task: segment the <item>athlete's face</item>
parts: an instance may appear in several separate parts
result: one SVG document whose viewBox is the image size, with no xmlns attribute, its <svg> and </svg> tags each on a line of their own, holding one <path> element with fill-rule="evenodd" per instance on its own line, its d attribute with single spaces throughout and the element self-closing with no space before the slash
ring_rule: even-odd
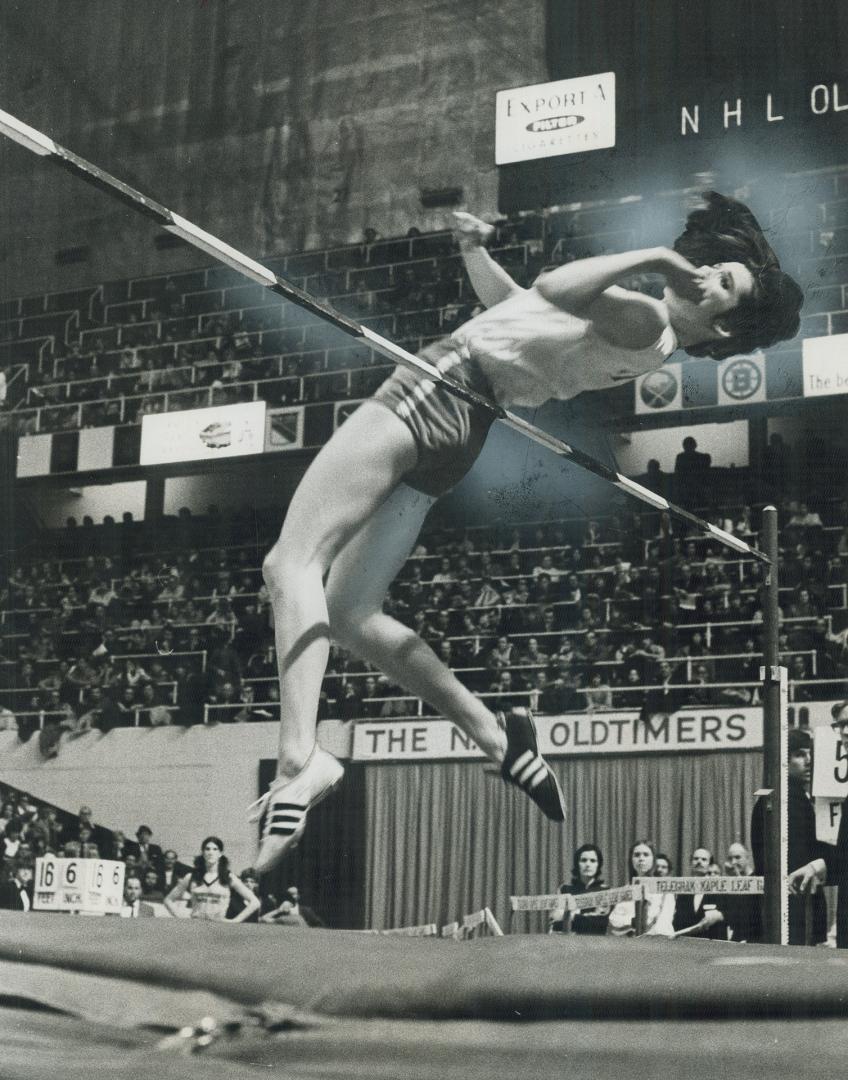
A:
<svg viewBox="0 0 848 1080">
<path fill-rule="evenodd" d="M 209 864 L 214 864 L 218 862 L 222 853 L 222 849 L 217 844 L 212 841 L 207 841 L 202 850 L 202 854 L 208 865 Z"/>
<path fill-rule="evenodd" d="M 581 879 L 584 883 L 592 880 L 597 876 L 599 863 L 597 853 L 593 851 L 586 851 L 581 854 L 578 860 L 578 866 Z"/>
<path fill-rule="evenodd" d="M 714 325 L 721 326 L 721 316 L 735 309 L 741 301 L 752 295 L 754 288 L 754 278 L 749 268 L 739 262 L 725 262 L 699 268 L 700 278 L 699 284 L 701 299 L 696 302 L 677 295 L 669 286 L 665 289 L 664 298 L 674 323 L 675 316 L 684 316 L 690 321 L 694 316 L 706 326 Z M 716 329 L 716 336 L 722 336 Z"/>
</svg>

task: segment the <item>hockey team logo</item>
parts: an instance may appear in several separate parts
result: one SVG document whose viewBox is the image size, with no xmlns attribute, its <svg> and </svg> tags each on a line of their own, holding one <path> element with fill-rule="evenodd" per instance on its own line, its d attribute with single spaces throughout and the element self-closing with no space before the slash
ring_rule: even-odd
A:
<svg viewBox="0 0 848 1080">
<path fill-rule="evenodd" d="M 640 384 L 639 393 L 643 405 L 650 409 L 655 410 L 667 408 L 675 402 L 680 388 L 678 380 L 675 374 L 668 370 L 660 369 L 647 376 Z"/>
<path fill-rule="evenodd" d="M 721 377 L 722 388 L 727 397 L 737 401 L 746 401 L 756 396 L 762 387 L 763 379 L 763 373 L 761 367 L 752 360 L 742 358 L 734 361 L 723 370 Z"/>
</svg>

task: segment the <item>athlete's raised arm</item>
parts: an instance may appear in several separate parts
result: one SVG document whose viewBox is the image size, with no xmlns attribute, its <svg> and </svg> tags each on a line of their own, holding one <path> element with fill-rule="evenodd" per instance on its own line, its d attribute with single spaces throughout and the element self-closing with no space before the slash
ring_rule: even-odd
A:
<svg viewBox="0 0 848 1080">
<path fill-rule="evenodd" d="M 656 341 L 668 323 L 667 311 L 663 303 L 641 293 L 622 288 L 617 284 L 621 279 L 637 273 L 661 273 L 674 291 L 684 298 L 698 301 L 702 298 L 701 283 L 705 272 L 669 248 L 657 247 L 630 252 L 592 257 L 567 264 L 540 276 L 533 287 L 550 302 L 570 313 L 591 321 L 599 333 L 616 345 L 637 349 L 649 346 Z"/>
<path fill-rule="evenodd" d="M 455 220 L 454 231 L 472 287 L 483 305 L 487 308 L 494 306 L 516 293 L 524 291 L 490 255 L 484 246 L 494 233 L 494 227 L 470 214 L 458 211 L 453 214 Z"/>
</svg>

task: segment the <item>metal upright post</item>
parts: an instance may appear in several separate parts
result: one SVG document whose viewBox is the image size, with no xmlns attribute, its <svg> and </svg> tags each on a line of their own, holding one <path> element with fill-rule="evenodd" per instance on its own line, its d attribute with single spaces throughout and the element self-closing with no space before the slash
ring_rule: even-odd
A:
<svg viewBox="0 0 848 1080">
<path fill-rule="evenodd" d="M 778 580 L 779 557 L 777 508 L 769 506 L 764 508 L 762 521 L 764 550 L 770 561 L 762 607 L 764 629 L 762 682 L 763 687 L 764 780 L 766 807 L 764 886 L 764 941 L 774 944 L 786 944 L 788 940 L 788 901 L 786 888 L 788 831 L 787 826 L 787 770 L 785 722 L 786 670 L 780 666 L 779 647 L 779 603 Z"/>
</svg>

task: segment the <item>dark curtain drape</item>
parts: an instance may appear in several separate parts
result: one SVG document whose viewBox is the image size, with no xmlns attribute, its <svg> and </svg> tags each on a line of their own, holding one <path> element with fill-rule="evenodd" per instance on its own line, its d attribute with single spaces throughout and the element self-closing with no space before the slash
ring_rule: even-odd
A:
<svg viewBox="0 0 848 1080">
<path fill-rule="evenodd" d="M 366 834 L 364 823 L 365 785 L 363 767 L 347 764 L 344 781 L 329 797 L 309 812 L 303 840 L 262 883 L 263 889 L 272 893 L 280 903 L 285 897 L 285 889 L 293 884 L 298 887 L 304 903 L 311 908 L 331 927 L 359 929 L 364 926 L 364 886 Z M 272 758 L 260 761 L 259 790 L 264 791 L 276 775 L 277 763 Z"/>
<path fill-rule="evenodd" d="M 524 796 L 481 768 L 479 763 L 398 764 L 366 766 L 365 800 L 366 858 L 365 925 L 378 929 L 432 922 L 441 925 L 488 905 L 506 930 L 509 921 L 509 895 L 552 892 L 570 878 L 571 853 L 583 842 L 596 842 L 605 854 L 604 877 L 611 886 L 624 882 L 627 848 L 636 839 L 649 838 L 672 859 L 676 872 L 687 872 L 692 848 L 705 844 L 721 860 L 730 841 L 748 839 L 754 792 L 761 784 L 762 756 L 759 752 L 729 752 L 685 756 L 642 756 L 553 761 L 566 795 L 569 813 L 563 827 L 546 821 Z M 516 919 L 515 930 L 540 930 L 544 924 L 541 918 L 521 914 Z"/>
</svg>

